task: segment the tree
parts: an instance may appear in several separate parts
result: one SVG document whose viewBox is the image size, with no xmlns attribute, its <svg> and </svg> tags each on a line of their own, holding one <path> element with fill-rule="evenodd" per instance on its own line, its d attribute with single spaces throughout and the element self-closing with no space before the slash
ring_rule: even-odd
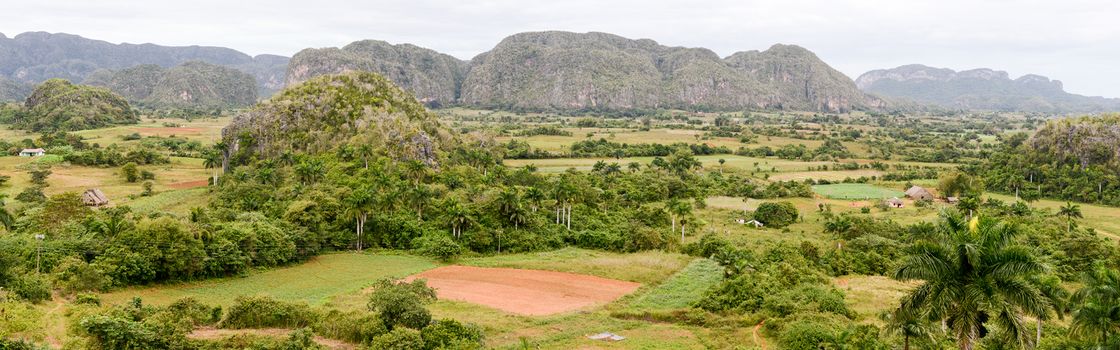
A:
<svg viewBox="0 0 1120 350">
<path fill-rule="evenodd" d="M 1069 292 L 1061 285 L 1062 281 L 1059 277 L 1052 275 L 1036 276 L 1028 279 L 1043 295 L 1050 307 L 1050 309 L 1059 320 L 1063 319 L 1068 306 Z M 1049 319 L 1050 313 L 1047 312 L 1040 315 L 1036 318 L 1036 331 L 1035 346 L 1037 347 L 1041 341 L 1043 322 Z"/>
<path fill-rule="evenodd" d="M 1024 313 L 1042 317 L 1050 307 L 1048 300 L 1030 280 L 1047 269 L 1027 248 L 1013 244 L 1012 240 L 1020 231 L 1012 224 L 979 217 L 967 221 L 958 211 L 943 212 L 936 229 L 927 236 L 918 238 L 892 277 L 905 281 L 919 280 L 924 282 L 902 299 L 900 309 L 925 316 L 929 319 L 941 320 L 955 337 L 960 350 L 971 350 L 988 331 L 986 324 L 993 321 L 1010 338 L 1023 345 L 1030 341 L 1021 318 Z"/>
<path fill-rule="evenodd" d="M 1083 216 L 1080 205 L 1075 204 L 1068 202 L 1059 208 L 1057 215 L 1063 217 L 1067 220 L 1067 232 L 1071 231 L 1074 225 L 1074 218 L 1083 218 Z"/>
<path fill-rule="evenodd" d="M 685 228 L 684 217 L 690 215 L 693 209 L 691 204 L 686 201 L 682 201 L 675 199 L 671 199 L 667 204 L 667 209 L 671 215 L 675 231 L 675 223 L 679 220 L 681 223 L 681 239 L 682 245 L 685 238 Z"/>
<path fill-rule="evenodd" d="M 348 215 L 355 219 L 356 227 L 356 247 L 358 251 L 362 250 L 362 236 L 364 232 L 364 227 L 370 213 L 375 205 L 376 201 L 373 194 L 373 190 L 368 186 L 364 186 L 353 190 L 345 200 Z"/>
<path fill-rule="evenodd" d="M 968 217 L 971 218 L 975 215 L 975 211 L 979 209 L 980 203 L 979 199 L 977 197 L 973 197 L 968 197 L 960 198 L 960 199 L 957 205 L 958 210 L 963 212 L 967 212 Z"/>
<path fill-rule="evenodd" d="M 886 312 L 880 315 L 880 319 L 885 322 L 885 331 L 889 333 L 900 335 L 904 338 L 903 350 L 910 350 L 911 340 L 916 340 L 923 344 L 930 344 L 934 343 L 934 336 L 936 329 L 928 319 L 922 318 L 920 314 L 916 313 L 911 310 L 899 308 L 892 311 Z"/>
<path fill-rule="evenodd" d="M 1087 272 L 1082 279 L 1083 287 L 1074 294 L 1071 300 L 1074 306 L 1071 327 L 1071 333 L 1094 343 L 1100 349 L 1117 342 L 1117 335 L 1120 331 L 1120 271 L 1111 268 L 1097 267 L 1091 271 Z"/>
<path fill-rule="evenodd" d="M 431 314 L 426 310 L 425 305 L 435 300 L 436 296 L 434 289 L 427 286 L 425 280 L 417 280 L 410 282 L 397 282 L 391 279 L 384 279 L 377 282 L 367 304 L 369 310 L 377 313 L 379 318 L 388 329 L 394 329 L 398 327 L 405 327 L 419 330 L 431 323 Z"/>
<path fill-rule="evenodd" d="M 127 182 L 135 182 L 139 180 L 139 172 L 137 164 L 134 162 L 130 162 L 121 167 L 121 171 L 123 176 Z"/>
<path fill-rule="evenodd" d="M 795 222 L 799 217 L 799 213 L 797 209 L 792 203 L 786 202 L 764 202 L 759 205 L 754 214 L 754 219 L 759 221 L 770 227 L 781 228 L 789 225 Z"/>
<path fill-rule="evenodd" d="M 725 159 L 721 158 L 718 161 L 720 166 L 719 171 L 721 175 L 723 172 L 723 167 L 726 161 Z"/>
</svg>

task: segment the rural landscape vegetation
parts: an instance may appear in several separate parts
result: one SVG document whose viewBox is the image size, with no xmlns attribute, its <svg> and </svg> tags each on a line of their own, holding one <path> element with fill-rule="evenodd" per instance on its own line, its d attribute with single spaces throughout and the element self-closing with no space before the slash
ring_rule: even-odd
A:
<svg viewBox="0 0 1120 350">
<path fill-rule="evenodd" d="M 69 34 L 30 32 L 0 41 L 0 349 L 1114 349 L 1120 347 L 1120 119 L 1120 100 L 1066 93 L 1059 82 L 1035 75 L 1014 79 L 990 68 L 959 72 L 916 65 L 872 71 L 853 80 L 796 44 L 719 56 L 707 49 L 674 47 L 604 33 L 530 32 L 511 35 L 474 59 L 464 60 L 419 46 L 365 39 L 339 48 L 309 48 L 292 56 L 251 56 L 227 48 L 113 44 Z"/>
</svg>

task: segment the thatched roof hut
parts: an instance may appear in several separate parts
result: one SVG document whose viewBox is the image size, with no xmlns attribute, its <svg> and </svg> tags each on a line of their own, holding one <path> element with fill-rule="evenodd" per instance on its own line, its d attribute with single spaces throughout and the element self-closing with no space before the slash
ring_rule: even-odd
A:
<svg viewBox="0 0 1120 350">
<path fill-rule="evenodd" d="M 926 189 L 918 186 L 913 186 L 905 192 L 906 196 L 914 200 L 934 200 L 935 198 L 933 194 Z"/>
<path fill-rule="evenodd" d="M 893 198 L 885 201 L 886 204 L 891 207 L 896 208 L 901 208 L 904 206 L 904 202 L 898 198 Z"/>
<path fill-rule="evenodd" d="M 84 204 L 88 206 L 100 207 L 109 204 L 109 200 L 107 196 L 100 190 L 95 188 L 96 189 L 88 189 L 81 195 L 81 199 Z"/>
</svg>

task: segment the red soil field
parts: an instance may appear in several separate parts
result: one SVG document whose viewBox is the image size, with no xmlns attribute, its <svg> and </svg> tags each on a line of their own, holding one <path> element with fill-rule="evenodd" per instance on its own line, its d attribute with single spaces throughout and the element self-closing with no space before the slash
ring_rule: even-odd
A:
<svg viewBox="0 0 1120 350">
<path fill-rule="evenodd" d="M 445 266 L 410 276 L 405 280 L 425 279 L 430 287 L 435 288 L 440 299 L 461 301 L 483 305 L 516 314 L 538 316 L 566 312 L 608 303 L 639 288 L 641 284 L 586 275 L 549 271 L 503 268 L 487 268 L 464 266 Z"/>
</svg>

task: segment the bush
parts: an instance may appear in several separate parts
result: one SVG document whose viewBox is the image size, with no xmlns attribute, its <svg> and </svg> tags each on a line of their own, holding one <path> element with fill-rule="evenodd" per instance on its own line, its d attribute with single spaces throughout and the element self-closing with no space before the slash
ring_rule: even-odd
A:
<svg viewBox="0 0 1120 350">
<path fill-rule="evenodd" d="M 446 262 L 456 259 L 462 252 L 463 248 L 451 238 L 443 234 L 430 234 L 412 240 L 412 245 L 419 254 L 435 258 L 441 261 Z"/>
<path fill-rule="evenodd" d="M 444 319 L 433 323 L 420 331 L 425 345 L 429 348 L 454 348 L 458 349 L 467 348 L 481 348 L 482 340 L 483 336 L 481 331 L 473 326 L 465 325 L 457 321 L 448 319 Z"/>
<path fill-rule="evenodd" d="M 98 295 L 90 293 L 80 293 L 82 294 L 77 294 L 73 303 L 80 305 L 88 305 L 101 306 L 101 299 Z"/>
<path fill-rule="evenodd" d="M 371 349 L 388 350 L 420 350 L 425 349 L 425 343 L 419 331 L 407 328 L 397 328 L 391 332 L 377 337 L 371 343 Z"/>
<path fill-rule="evenodd" d="M 324 316 L 320 322 L 313 327 L 317 333 L 324 336 L 332 339 L 336 339 L 358 344 L 368 344 L 375 338 L 388 332 L 385 326 L 376 314 L 364 313 L 345 313 L 335 310 L 331 310 Z"/>
<path fill-rule="evenodd" d="M 77 257 L 69 257 L 65 259 L 54 269 L 56 282 L 59 288 L 69 293 L 93 291 L 101 291 L 110 286 L 111 282 L 107 276 L 97 267 L 88 263 Z"/>
<path fill-rule="evenodd" d="M 230 308 L 226 317 L 221 323 L 221 327 L 234 329 L 255 328 L 298 328 L 310 326 L 315 323 L 317 316 L 313 310 L 305 304 L 286 303 L 265 296 L 247 297 L 242 296 L 237 298 L 234 305 Z"/>
<path fill-rule="evenodd" d="M 798 211 L 792 203 L 786 202 L 766 202 L 759 205 L 753 218 L 763 223 L 768 227 L 777 228 L 782 228 L 794 223 L 798 219 L 799 215 Z"/>
<path fill-rule="evenodd" d="M 29 186 L 19 193 L 14 199 L 18 200 L 22 202 L 33 203 L 40 203 L 45 201 L 46 197 L 43 192 L 41 186 Z"/>
<path fill-rule="evenodd" d="M 812 321 L 798 320 L 784 326 L 779 337 L 779 341 L 783 349 L 798 350 L 814 350 L 821 349 L 822 345 L 833 342 L 835 338 L 836 331 L 828 325 L 818 322 Z"/>
<path fill-rule="evenodd" d="M 424 305 L 436 299 L 435 291 L 426 285 L 424 280 L 416 280 L 412 282 L 396 282 L 390 279 L 385 279 L 378 282 L 375 286 L 375 291 L 371 294 L 368 306 L 369 310 L 376 312 L 383 324 L 389 329 L 395 330 L 401 326 L 416 329 L 422 329 L 431 322 L 431 316 Z"/>
<path fill-rule="evenodd" d="M 44 278 L 36 274 L 32 274 L 28 273 L 17 277 L 12 280 L 10 284 L 10 290 L 18 297 L 29 302 L 36 303 L 51 299 L 51 292 L 50 283 Z"/>
<path fill-rule="evenodd" d="M 135 162 L 130 162 L 121 167 L 121 171 L 122 175 L 126 181 L 131 183 L 138 181 L 140 177 L 138 167 Z"/>
</svg>

